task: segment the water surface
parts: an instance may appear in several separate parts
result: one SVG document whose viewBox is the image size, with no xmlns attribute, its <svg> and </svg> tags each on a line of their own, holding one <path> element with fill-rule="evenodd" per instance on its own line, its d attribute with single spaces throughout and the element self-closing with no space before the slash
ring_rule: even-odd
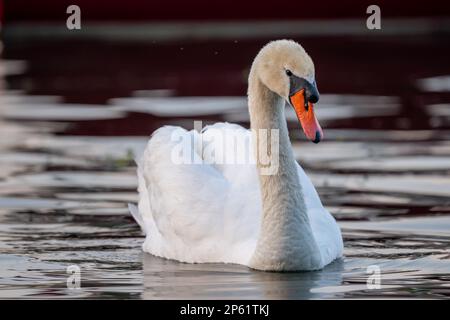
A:
<svg viewBox="0 0 450 320">
<path fill-rule="evenodd" d="M 246 74 L 252 57 L 264 41 L 153 44 L 87 43 L 58 45 L 52 44 L 7 44 L 0 68 L 3 79 L 0 100 L 0 272 L 0 298 L 92 298 L 173 299 L 194 298 L 217 299 L 390 298 L 448 298 L 450 294 L 450 131 L 449 42 L 437 37 L 411 39 L 308 39 L 303 42 L 315 59 L 322 98 L 316 109 L 326 137 L 318 146 L 305 141 L 291 110 L 286 113 L 295 154 L 315 184 L 324 204 L 337 219 L 342 229 L 345 243 L 345 257 L 319 272 L 289 273 L 267 273 L 250 270 L 244 266 L 215 264 L 193 265 L 160 259 L 141 252 L 143 235 L 128 213 L 127 203 L 137 201 L 134 157 L 142 150 L 151 132 L 163 124 L 180 125 L 190 129 L 196 119 L 208 124 L 217 121 L 233 121 L 248 126 L 245 96 Z M 367 288 L 367 267 L 377 265 L 382 273 L 382 288 L 373 290 Z M 81 290 L 68 289 L 66 267 L 77 264 L 81 271 Z M 323 41 L 327 41 L 327 50 L 323 50 Z M 352 51 L 353 60 L 345 53 Z"/>
</svg>

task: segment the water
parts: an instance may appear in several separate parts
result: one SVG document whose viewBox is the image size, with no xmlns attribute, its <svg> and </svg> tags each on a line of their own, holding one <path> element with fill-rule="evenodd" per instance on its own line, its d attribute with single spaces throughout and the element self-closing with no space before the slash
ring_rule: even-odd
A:
<svg viewBox="0 0 450 320">
<path fill-rule="evenodd" d="M 145 146 L 148 135 L 160 125 L 171 124 L 192 128 L 194 120 L 201 120 L 206 124 L 218 121 L 233 121 L 248 126 L 245 97 L 246 74 L 253 56 L 264 41 L 189 43 L 64 43 L 6 43 L 0 73 L 3 79 L 0 102 L 0 298 L 130 298 L 134 299 L 233 298 L 257 299 L 352 298 L 450 298 L 450 129 L 449 42 L 441 36 L 407 38 L 309 38 L 302 41 L 316 61 L 321 99 L 316 109 L 325 133 L 325 141 L 317 145 L 305 141 L 291 110 L 287 116 L 296 155 L 316 186 L 324 203 L 342 227 L 345 244 L 345 258 L 318 272 L 292 273 L 268 273 L 253 271 L 243 266 L 214 264 L 192 265 L 157 258 L 141 252 L 142 234 L 128 213 L 127 202 L 137 202 L 134 156 Z M 68 289 L 66 267 L 77 264 L 81 271 L 81 290 Z M 367 288 L 367 267 L 377 265 L 382 273 L 381 288 L 373 290 Z"/>
</svg>

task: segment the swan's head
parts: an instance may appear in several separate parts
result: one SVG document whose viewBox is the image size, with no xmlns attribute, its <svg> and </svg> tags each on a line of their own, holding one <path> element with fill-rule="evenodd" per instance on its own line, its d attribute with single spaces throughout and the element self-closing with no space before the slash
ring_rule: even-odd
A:
<svg viewBox="0 0 450 320">
<path fill-rule="evenodd" d="M 319 100 L 319 94 L 315 79 L 315 71 L 313 62 L 302 46 L 295 42 L 290 40 L 277 40 L 270 43 L 263 47 L 255 59 L 254 66 L 258 76 L 262 83 L 270 90 L 282 97 L 293 107 L 295 111 L 307 138 L 316 143 L 320 142 L 323 137 L 323 132 L 315 116 L 314 111 L 313 104 Z"/>
</svg>

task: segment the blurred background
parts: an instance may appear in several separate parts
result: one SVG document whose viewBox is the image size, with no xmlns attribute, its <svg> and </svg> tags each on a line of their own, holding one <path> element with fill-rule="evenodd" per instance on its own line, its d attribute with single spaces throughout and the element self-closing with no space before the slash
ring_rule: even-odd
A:
<svg viewBox="0 0 450 320">
<path fill-rule="evenodd" d="M 446 1 L 326 1 L 174 1 L 0 0 L 2 50 L 0 64 L 0 237 L 0 297 L 199 298 L 262 298 L 449 297 L 450 261 L 450 4 Z M 293 112 L 287 108 L 287 119 L 296 156 L 316 186 L 324 204 L 337 219 L 344 232 L 346 259 L 341 266 L 319 274 L 299 275 L 255 274 L 244 268 L 233 266 L 188 266 L 149 257 L 141 252 L 142 234 L 127 213 L 127 202 L 137 202 L 134 158 L 142 149 L 151 133 L 164 124 L 179 125 L 191 130 L 194 120 L 202 120 L 204 125 L 219 121 L 235 122 L 248 127 L 246 100 L 247 77 L 253 57 L 266 42 L 288 37 L 301 43 L 314 60 L 318 87 L 321 95 L 316 111 L 326 139 L 317 146 L 306 142 Z M 382 267 L 386 288 L 375 291 L 365 289 L 365 266 L 376 264 Z M 83 271 L 83 290 L 74 292 L 66 288 L 66 265 L 79 264 Z M 381 10 L 381 30 L 369 30 L 366 26 L 367 6 L 377 4 Z M 66 7 L 75 4 L 81 8 L 81 30 L 68 30 Z"/>
</svg>

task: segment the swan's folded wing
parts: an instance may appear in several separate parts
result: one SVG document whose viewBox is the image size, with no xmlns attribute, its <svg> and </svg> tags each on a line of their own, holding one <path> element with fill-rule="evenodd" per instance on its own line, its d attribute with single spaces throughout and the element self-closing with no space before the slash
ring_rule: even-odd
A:
<svg viewBox="0 0 450 320">
<path fill-rule="evenodd" d="M 205 162 L 209 163 L 222 174 L 229 184 L 228 197 L 223 204 L 225 213 L 223 218 L 224 236 L 224 244 L 229 248 L 227 253 L 223 255 L 222 261 L 246 264 L 254 251 L 259 233 L 261 216 L 261 203 L 259 182 L 253 150 L 251 131 L 235 124 L 225 123 L 217 123 L 205 128 L 202 132 L 203 144 L 202 157 Z"/>
<path fill-rule="evenodd" d="M 321 253 L 323 264 L 326 265 L 337 258 L 341 257 L 343 253 L 343 244 L 340 229 L 335 219 L 322 204 L 319 196 L 313 184 L 302 168 L 298 164 L 298 172 L 303 191 L 305 201 L 307 208 L 312 230 Z"/>
<path fill-rule="evenodd" d="M 220 240 L 223 235 L 223 223 L 224 205 L 228 192 L 228 182 L 219 171 L 212 166 L 204 163 L 197 151 L 195 144 L 199 136 L 195 131 L 189 131 L 176 127 L 163 127 L 155 132 L 149 142 L 141 162 L 142 174 L 148 199 L 149 207 L 149 212 L 142 213 L 145 220 L 151 220 L 160 236 L 158 241 L 162 243 L 152 243 L 155 248 L 159 246 L 160 256 L 185 256 L 180 260 L 190 261 L 189 257 L 193 256 L 193 252 L 180 252 L 190 248 L 199 251 L 207 251 L 209 255 L 220 246 Z M 191 154 L 187 157 L 182 151 L 188 152 L 190 150 Z M 198 252 L 194 256 L 199 256 Z"/>
<path fill-rule="evenodd" d="M 203 160 L 218 170 L 226 179 L 232 183 L 241 178 L 235 173 L 240 172 L 249 173 L 256 179 L 256 163 L 253 152 L 252 143 L 252 136 L 251 131 L 235 124 L 225 123 L 218 123 L 205 127 L 202 133 L 202 148 L 201 152 Z"/>
</svg>

